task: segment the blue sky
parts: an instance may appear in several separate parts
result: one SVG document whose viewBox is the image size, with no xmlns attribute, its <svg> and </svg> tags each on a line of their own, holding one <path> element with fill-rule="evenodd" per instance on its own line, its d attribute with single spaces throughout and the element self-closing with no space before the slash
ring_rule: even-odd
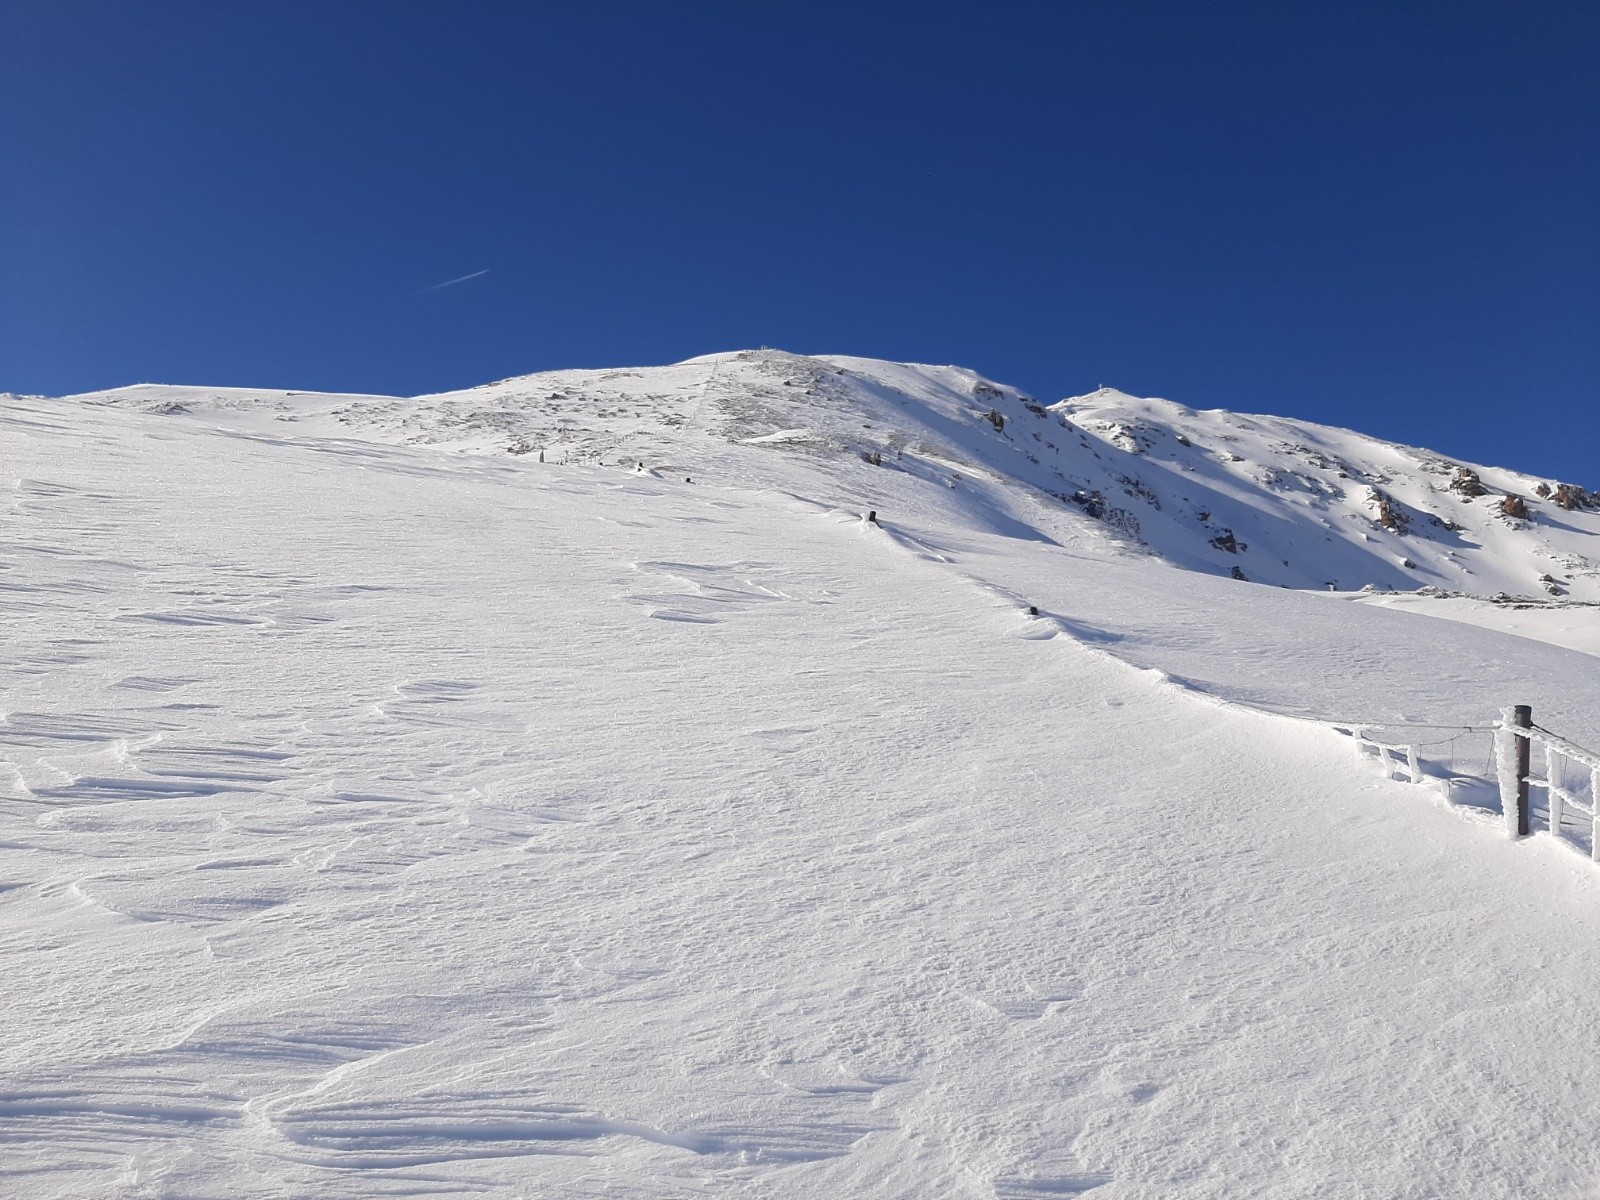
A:
<svg viewBox="0 0 1600 1200">
<path fill-rule="evenodd" d="M 63 393 L 139 381 L 420 393 L 556 367 L 652 363 L 756 345 L 967 365 L 1050 400 L 1105 384 L 1189 404 L 1295 415 L 1600 486 L 1600 84 L 1600 3 L 1425 2 L 903 4 L 362 2 L 6 0 L 0 22 L 0 391 Z"/>
</svg>

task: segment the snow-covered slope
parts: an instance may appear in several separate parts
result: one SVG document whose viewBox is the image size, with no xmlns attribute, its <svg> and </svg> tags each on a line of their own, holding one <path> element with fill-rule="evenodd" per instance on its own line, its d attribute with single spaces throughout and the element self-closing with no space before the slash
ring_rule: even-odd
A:
<svg viewBox="0 0 1600 1200">
<path fill-rule="evenodd" d="M 407 399 L 145 386 L 81 397 L 172 413 L 185 411 L 260 431 L 287 423 L 324 433 L 486 452 L 543 455 L 548 462 L 629 465 L 716 482 L 761 486 L 785 474 L 768 461 L 775 455 L 807 460 L 814 485 L 831 499 L 892 508 L 901 497 L 905 477 L 963 491 L 952 507 L 964 513 L 987 509 L 995 528 L 1060 540 L 1086 519 L 1126 547 L 1193 570 L 1293 588 L 1411 590 L 1430 588 L 1482 597 L 1600 601 L 1600 498 L 1581 486 L 1453 460 L 1344 430 L 1280 418 L 1205 411 L 1106 390 L 1048 405 L 963 369 L 758 351 L 709 356 L 668 367 L 543 373 L 444 395 Z"/>
<path fill-rule="evenodd" d="M 1212 455 L 1217 496 L 1241 461 L 1274 453 L 1277 424 L 1136 402 L 1166 446 L 1106 394 L 1054 411 L 960 370 L 754 352 L 641 371 L 559 373 L 420 399 L 156 388 L 0 404 L 0 948 L 0 1193 L 29 1200 L 414 1195 L 828 1198 L 1587 1196 L 1600 1189 L 1600 1151 L 1582 1134 L 1599 1101 L 1600 879 L 1576 839 L 1508 843 L 1498 826 L 1364 766 L 1331 723 L 1429 722 L 1428 767 L 1481 783 L 1488 718 L 1512 702 L 1579 740 L 1600 726 L 1600 658 L 1550 638 L 1418 615 L 1417 605 L 1572 624 L 1587 608 L 1499 609 L 1462 598 L 1355 596 L 1237 583 L 1226 569 L 1269 543 L 1273 512 L 1307 554 L 1381 557 L 1332 497 L 1238 481 L 1238 507 L 1190 519 L 1174 501 Z M 1520 531 L 1488 513 L 1466 583 L 1523 570 L 1523 542 L 1584 548 L 1586 512 L 1556 521 L 1543 505 Z M 1420 455 L 1303 425 L 1294 437 L 1365 471 Z M 1391 467 L 1386 493 L 1421 500 L 1430 479 Z M 1208 443 L 1248 420 L 1260 427 L 1222 452 Z M 1250 549 L 1210 546 L 1222 526 Z"/>
</svg>

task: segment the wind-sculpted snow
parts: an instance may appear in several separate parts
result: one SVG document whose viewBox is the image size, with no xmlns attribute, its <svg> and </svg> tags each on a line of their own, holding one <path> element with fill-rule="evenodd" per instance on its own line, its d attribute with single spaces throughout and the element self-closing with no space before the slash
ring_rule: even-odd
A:
<svg viewBox="0 0 1600 1200">
<path fill-rule="evenodd" d="M 1017 472 L 1061 415 L 956 370 L 755 354 L 611 376 L 615 392 L 562 441 L 507 455 L 508 439 L 538 433 L 513 397 L 580 383 L 515 381 L 448 404 L 244 393 L 120 394 L 113 403 L 7 399 L 0 415 L 9 504 L 0 547 L 0 993 L 0 1192 L 22 1198 L 368 1196 L 1177 1197 L 1586 1195 L 1600 1183 L 1600 1154 L 1575 1132 L 1595 1107 L 1600 918 L 1592 866 L 1548 837 L 1514 845 L 1422 790 L 1381 779 L 1328 727 L 1213 703 L 1214 696 L 1316 717 L 1472 723 L 1521 700 L 1577 739 L 1600 723 L 1600 660 L 1576 650 L 1358 601 L 1176 570 Z M 1092 433 L 1080 412 L 1086 460 L 1163 452 L 1143 425 Z"/>
</svg>

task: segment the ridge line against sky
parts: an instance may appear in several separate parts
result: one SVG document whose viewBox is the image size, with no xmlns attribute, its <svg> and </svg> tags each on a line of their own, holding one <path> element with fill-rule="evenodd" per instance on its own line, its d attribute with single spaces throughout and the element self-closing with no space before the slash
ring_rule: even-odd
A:
<svg viewBox="0 0 1600 1200">
<path fill-rule="evenodd" d="M 0 16 L 0 242 L 0 390 L 66 394 L 148 380 L 416 395 L 555 368 L 677 361 L 721 348 L 767 344 L 904 361 L 959 363 L 1052 400 L 1107 384 L 1188 404 L 1299 417 L 1470 458 L 1600 486 L 1588 448 L 1600 437 L 1600 84 L 1600 7 L 1591 3 L 1343 5 L 1126 3 L 879 6 L 597 3 L 579 8 L 402 0 L 374 9 L 301 2 L 225 7 L 192 0 L 14 0 Z"/>
</svg>

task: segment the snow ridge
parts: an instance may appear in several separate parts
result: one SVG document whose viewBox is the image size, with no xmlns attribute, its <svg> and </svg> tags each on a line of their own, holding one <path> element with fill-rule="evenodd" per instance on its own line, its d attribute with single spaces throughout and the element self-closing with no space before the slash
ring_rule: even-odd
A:
<svg viewBox="0 0 1600 1200">
<path fill-rule="evenodd" d="M 259 433 L 315 433 L 486 454 L 535 455 L 548 462 L 620 466 L 709 482 L 761 487 L 793 479 L 796 464 L 774 465 L 772 454 L 799 461 L 810 493 L 833 502 L 892 507 L 913 481 L 961 492 L 940 506 L 990 531 L 1058 541 L 1089 530 L 1135 554 L 1150 554 L 1189 570 L 1296 589 L 1414 592 L 1419 589 L 1504 600 L 1600 602 L 1600 570 L 1593 547 L 1600 530 L 1600 496 L 1574 484 L 1456 460 L 1345 430 L 1282 418 L 1196 410 L 1169 401 L 1137 398 L 1108 388 L 1048 405 L 966 369 L 762 350 L 711 355 L 664 367 L 547 372 L 440 395 L 403 398 L 141 385 L 77 398 L 212 421 Z"/>
</svg>

